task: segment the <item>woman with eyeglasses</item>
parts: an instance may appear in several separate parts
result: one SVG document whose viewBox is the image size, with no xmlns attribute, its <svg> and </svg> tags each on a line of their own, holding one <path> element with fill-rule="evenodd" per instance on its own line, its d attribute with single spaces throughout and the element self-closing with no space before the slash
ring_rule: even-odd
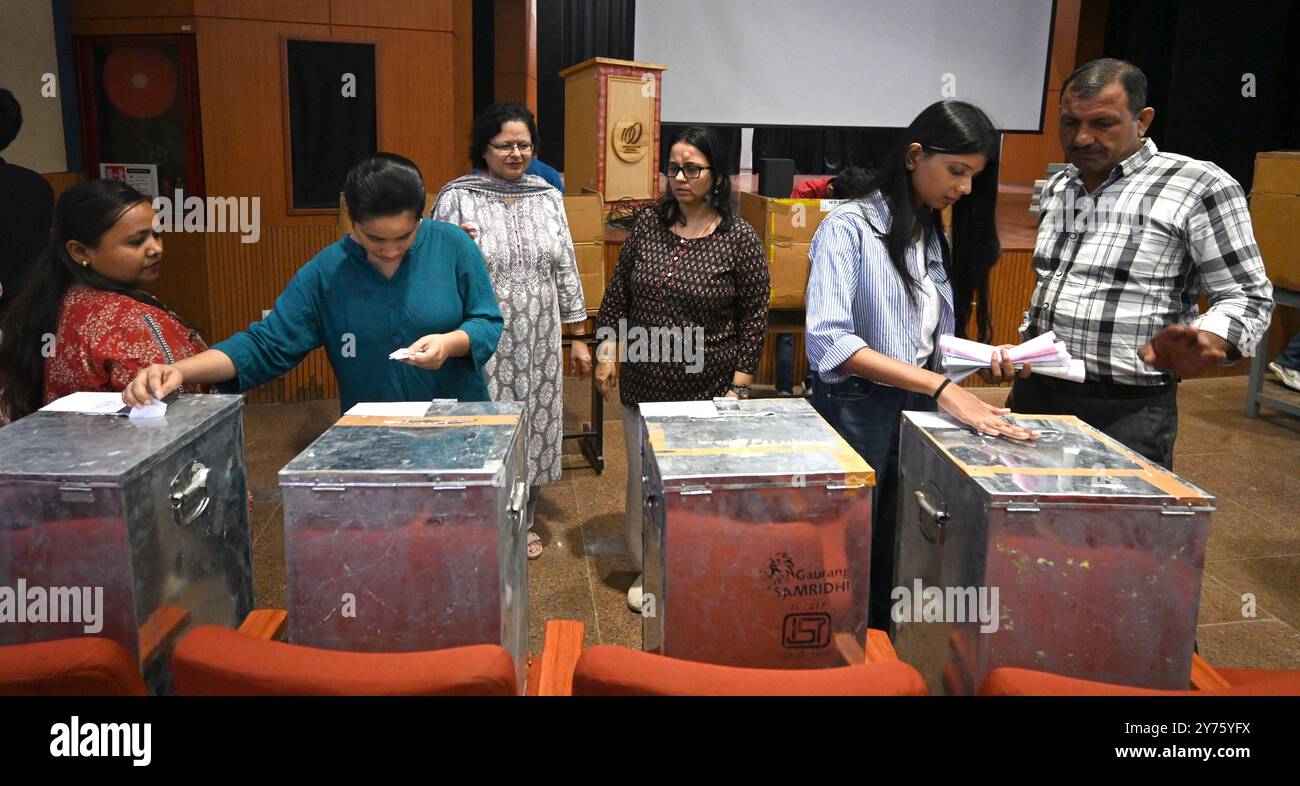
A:
<svg viewBox="0 0 1300 786">
<path fill-rule="evenodd" d="M 730 203 L 731 185 L 724 152 L 712 130 L 697 127 L 684 130 L 673 139 L 666 171 L 668 186 L 656 205 L 640 212 L 626 240 L 596 318 L 598 335 L 618 335 L 603 341 L 597 349 L 596 384 L 607 401 L 616 387 L 620 390 L 628 467 L 624 533 L 627 554 L 639 571 L 642 566 L 641 436 L 638 405 L 644 402 L 707 400 L 717 397 L 747 398 L 759 361 L 767 322 L 770 287 L 769 268 L 762 244 L 749 224 L 733 215 Z M 643 580 L 639 576 L 628 591 L 629 608 L 641 612 Z M 670 337 L 649 348 L 636 346 L 641 333 Z"/>
<path fill-rule="evenodd" d="M 888 630 L 894 570 L 900 412 L 941 409 L 983 433 L 1025 440 L 1032 433 L 1003 419 L 1009 410 L 987 404 L 960 386 L 950 383 L 939 369 L 938 338 L 946 333 L 964 337 L 973 309 L 978 341 L 991 340 L 988 276 L 1001 251 L 995 224 L 1000 137 L 985 113 L 971 104 L 947 99 L 926 107 L 903 133 L 866 186 L 867 196 L 834 208 L 819 225 L 810 249 L 811 268 L 806 300 L 806 335 L 809 364 L 815 371 L 813 405 L 876 471 L 877 500 L 873 513 L 869 626 Z M 1009 378 L 1015 373 L 1005 352 L 987 373 L 993 382 Z M 951 241 L 944 233 L 940 211 L 952 207 Z"/>
<path fill-rule="evenodd" d="M 532 112 L 518 103 L 495 103 L 474 120 L 468 157 L 476 171 L 445 184 L 430 214 L 434 219 L 460 225 L 474 235 L 485 260 L 505 323 L 495 356 L 483 367 L 492 400 L 524 402 L 528 413 L 528 557 L 533 560 L 542 554 L 541 536 L 531 530 L 540 487 L 560 480 L 563 431 L 563 384 L 561 324 L 586 321 L 586 307 L 562 196 L 539 176 L 526 174 L 539 142 Z M 574 340 L 570 352 L 574 373 L 583 378 L 592 370 L 591 355 L 585 343 Z"/>
</svg>

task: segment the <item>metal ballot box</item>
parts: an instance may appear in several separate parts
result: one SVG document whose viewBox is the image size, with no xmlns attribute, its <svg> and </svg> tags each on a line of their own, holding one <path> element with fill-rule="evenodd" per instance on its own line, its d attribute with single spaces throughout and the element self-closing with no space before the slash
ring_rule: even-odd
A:
<svg viewBox="0 0 1300 786">
<path fill-rule="evenodd" d="M 283 493 L 289 641 L 323 648 L 372 652 L 406 652 L 488 643 L 501 643 L 515 658 L 518 684 L 523 687 L 527 630 L 526 513 L 527 490 L 524 405 L 517 403 L 463 403 L 434 401 L 421 416 L 346 415 L 278 473 Z"/>
<path fill-rule="evenodd" d="M 133 420 L 120 416 L 38 411 L 0 429 L 0 593 L 11 590 L 16 604 L 6 615 L 0 598 L 0 646 L 87 635 L 113 639 L 139 660 L 151 691 L 168 692 L 167 648 L 186 628 L 208 623 L 236 628 L 253 606 L 251 544 L 245 470 L 241 395 L 180 395 L 160 420 Z"/>
<path fill-rule="evenodd" d="M 862 662 L 867 626 L 873 469 L 803 399 L 717 400 L 642 405 L 644 469 L 644 573 L 643 649 L 678 658 L 733 666 L 779 668 L 823 668 Z"/>
<path fill-rule="evenodd" d="M 898 656 L 921 671 L 932 691 L 971 695 L 993 668 L 1018 667 L 1099 681 L 1159 689 L 1188 688 L 1208 532 L 1214 497 L 1071 416 L 1012 416 L 1013 421 L 1042 435 L 1031 443 L 980 435 L 939 414 L 907 412 L 903 415 L 900 455 L 898 546 L 892 614 Z"/>
</svg>

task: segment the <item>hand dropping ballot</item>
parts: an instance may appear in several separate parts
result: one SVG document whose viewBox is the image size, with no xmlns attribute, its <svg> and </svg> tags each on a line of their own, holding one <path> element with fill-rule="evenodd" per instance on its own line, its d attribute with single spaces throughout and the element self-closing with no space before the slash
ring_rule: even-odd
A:
<svg viewBox="0 0 1300 786">
<path fill-rule="evenodd" d="M 1007 350 L 1014 368 L 1019 371 L 1026 363 L 1030 364 L 1031 372 L 1075 382 L 1083 382 L 1085 378 L 1084 361 L 1071 358 L 1064 342 L 1057 341 L 1054 333 L 1050 331 Z M 997 349 L 993 346 L 944 334 L 939 340 L 941 359 L 946 376 L 955 382 L 959 382 L 978 370 L 991 367 Z"/>
<path fill-rule="evenodd" d="M 128 417 L 133 420 L 150 419 L 157 419 L 165 416 L 167 405 L 152 397 L 147 405 L 136 409 L 124 404 L 120 393 L 112 392 L 92 392 L 82 391 L 65 396 L 41 408 L 41 411 L 54 412 L 71 412 L 94 415 Z"/>
<path fill-rule="evenodd" d="M 418 356 L 425 353 L 422 351 L 413 351 L 408 348 L 401 348 L 391 353 L 388 357 L 390 359 L 399 361 Z"/>
</svg>

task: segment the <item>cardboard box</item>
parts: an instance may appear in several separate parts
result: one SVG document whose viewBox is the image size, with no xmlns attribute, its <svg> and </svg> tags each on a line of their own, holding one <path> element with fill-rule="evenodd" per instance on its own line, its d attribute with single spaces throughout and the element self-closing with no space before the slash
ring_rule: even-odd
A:
<svg viewBox="0 0 1300 786">
<path fill-rule="evenodd" d="M 1295 227 L 1300 226 L 1300 152 L 1265 152 L 1257 155 L 1250 207 L 1254 232 L 1269 277 L 1275 286 L 1291 290 L 1300 290 L 1300 242 L 1296 241 Z"/>
<path fill-rule="evenodd" d="M 1300 196 L 1256 193 L 1251 198 L 1251 211 L 1254 234 L 1265 264 L 1267 275 L 1275 286 L 1300 292 L 1300 242 L 1297 242 L 1296 227 L 1300 225 Z"/>
<path fill-rule="evenodd" d="M 771 294 L 769 306 L 773 309 L 803 309 L 805 305 L 805 293 L 810 270 L 810 262 L 809 257 L 810 243 L 792 243 L 768 246 L 771 277 Z"/>
<path fill-rule="evenodd" d="M 752 226 L 766 245 L 781 243 L 805 243 L 810 242 L 823 217 L 842 202 L 838 200 L 801 199 L 773 199 L 749 192 L 741 192 L 740 197 L 740 213 Z"/>
<path fill-rule="evenodd" d="M 1257 153 L 1252 189 L 1252 193 L 1263 193 L 1300 195 L 1300 151 L 1275 151 Z"/>
<path fill-rule="evenodd" d="M 593 314 L 599 310 L 605 286 L 604 263 L 604 255 L 603 244 L 575 244 L 579 275 L 582 283 L 586 307 L 589 314 Z"/>
<path fill-rule="evenodd" d="M 564 198 L 564 205 L 575 252 L 579 274 L 582 282 L 585 302 L 588 313 L 593 315 L 599 309 L 605 285 L 604 241 L 605 237 L 604 206 L 602 197 L 598 194 L 566 194 Z"/>
<path fill-rule="evenodd" d="M 574 244 L 585 243 L 605 243 L 605 224 L 603 214 L 603 200 L 599 194 L 570 194 L 564 196 L 564 204 L 570 231 Z"/>
</svg>

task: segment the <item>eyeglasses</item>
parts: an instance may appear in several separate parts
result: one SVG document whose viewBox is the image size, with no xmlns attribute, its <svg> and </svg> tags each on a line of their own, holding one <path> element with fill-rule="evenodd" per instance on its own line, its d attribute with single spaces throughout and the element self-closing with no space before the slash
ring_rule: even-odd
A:
<svg viewBox="0 0 1300 786">
<path fill-rule="evenodd" d="M 699 178 L 703 171 L 712 167 L 689 163 L 684 166 L 680 166 L 675 163 L 668 163 L 666 166 L 666 176 L 671 179 L 676 177 L 680 173 L 684 173 L 688 180 L 694 180 Z"/>
<path fill-rule="evenodd" d="M 514 150 L 516 150 L 522 154 L 526 154 L 530 153 L 533 147 L 532 142 L 512 142 L 503 144 L 489 143 L 491 148 L 499 152 L 507 154 Z"/>
</svg>

